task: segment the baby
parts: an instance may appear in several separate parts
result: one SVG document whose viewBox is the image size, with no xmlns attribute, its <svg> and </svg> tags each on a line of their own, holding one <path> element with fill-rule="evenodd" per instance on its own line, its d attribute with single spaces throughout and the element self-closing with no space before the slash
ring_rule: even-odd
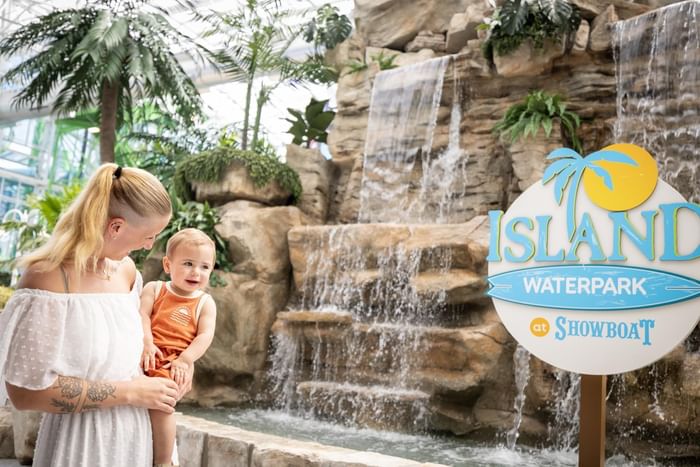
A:
<svg viewBox="0 0 700 467">
<path fill-rule="evenodd" d="M 142 356 L 142 366 L 148 376 L 171 378 L 179 385 L 184 384 L 193 363 L 203 355 L 213 340 L 216 320 L 216 306 L 214 300 L 202 290 L 207 284 L 215 262 L 215 246 L 213 241 L 200 230 L 189 228 L 178 232 L 168 240 L 163 265 L 165 272 L 170 275 L 170 281 L 166 283 L 159 281 L 148 283 L 143 289 L 140 308 L 144 332 L 144 348 Z M 175 442 L 176 428 L 174 415 L 155 410 L 150 410 L 153 438 L 154 465 L 170 466 Z"/>
</svg>

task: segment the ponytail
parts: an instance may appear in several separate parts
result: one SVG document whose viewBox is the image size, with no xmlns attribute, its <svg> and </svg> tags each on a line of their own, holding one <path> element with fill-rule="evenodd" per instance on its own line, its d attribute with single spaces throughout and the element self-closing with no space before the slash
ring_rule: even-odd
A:
<svg viewBox="0 0 700 467">
<path fill-rule="evenodd" d="M 100 165 L 80 194 L 60 217 L 50 237 L 46 243 L 20 260 L 20 266 L 26 267 L 42 261 L 41 269 L 46 271 L 55 269 L 68 260 L 72 262 L 76 272 L 80 277 L 89 268 L 94 270 L 100 252 L 103 248 L 105 229 L 110 218 L 121 217 L 133 222 L 135 217 L 147 218 L 153 216 L 169 216 L 171 212 L 170 198 L 161 183 L 151 174 L 143 170 L 134 168 L 122 168 L 112 163 Z"/>
</svg>

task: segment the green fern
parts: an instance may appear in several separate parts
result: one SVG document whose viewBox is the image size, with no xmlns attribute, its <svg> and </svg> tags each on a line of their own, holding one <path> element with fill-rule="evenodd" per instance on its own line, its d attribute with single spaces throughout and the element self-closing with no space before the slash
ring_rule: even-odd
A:
<svg viewBox="0 0 700 467">
<path fill-rule="evenodd" d="M 541 128 L 548 138 L 551 134 L 554 120 L 559 120 L 567 137 L 576 151 L 583 152 L 580 141 L 576 133 L 580 125 L 580 119 L 577 114 L 566 109 L 566 105 L 562 100 L 561 96 L 549 94 L 541 90 L 529 92 L 523 102 L 515 104 L 508 108 L 502 119 L 493 127 L 494 132 L 509 137 L 512 143 L 523 138 L 530 136 L 534 137 Z"/>
</svg>

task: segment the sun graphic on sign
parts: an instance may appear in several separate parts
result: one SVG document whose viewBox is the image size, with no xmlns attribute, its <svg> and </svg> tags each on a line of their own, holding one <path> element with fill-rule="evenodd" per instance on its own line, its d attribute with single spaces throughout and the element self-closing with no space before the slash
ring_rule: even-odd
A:
<svg viewBox="0 0 700 467">
<path fill-rule="evenodd" d="M 610 176 L 612 183 L 612 189 L 605 185 L 605 180 L 592 171 L 584 171 L 582 182 L 587 196 L 596 205 L 610 211 L 626 211 L 638 206 L 651 196 L 656 187 L 658 176 L 658 169 L 655 161 L 646 150 L 633 144 L 615 144 L 602 149 L 606 151 L 612 151 L 623 153 L 635 161 L 636 166 L 604 160 L 600 160 L 594 163 L 605 170 Z"/>
<path fill-rule="evenodd" d="M 557 204 L 561 205 L 568 187 L 568 197 L 566 209 L 568 236 L 573 239 L 576 228 L 576 200 L 579 186 L 582 182 L 585 193 L 594 204 L 609 211 L 623 211 L 631 209 L 641 204 L 652 194 L 656 186 L 658 174 L 656 163 L 648 152 L 641 147 L 631 144 L 615 144 L 583 157 L 573 149 L 562 148 L 552 151 L 547 158 L 554 161 L 545 169 L 542 180 L 544 185 L 554 180 L 554 194 Z"/>
</svg>

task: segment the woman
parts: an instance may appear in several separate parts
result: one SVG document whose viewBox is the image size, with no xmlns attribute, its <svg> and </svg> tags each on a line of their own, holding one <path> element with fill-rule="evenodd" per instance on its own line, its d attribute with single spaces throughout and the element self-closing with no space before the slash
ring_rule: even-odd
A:
<svg viewBox="0 0 700 467">
<path fill-rule="evenodd" d="M 156 178 L 143 170 L 104 164 L 93 175 L 80 195 L 61 217 L 46 244 L 22 260 L 25 271 L 15 292 L 0 316 L 0 405 L 4 404 L 8 395 L 16 409 L 46 411 L 40 428 L 33 466 L 68 467 L 84 466 L 147 467 L 152 463 L 151 434 L 147 408 L 171 413 L 183 389 L 169 379 L 144 377 L 139 368 L 143 337 L 139 311 L 139 296 L 142 285 L 141 277 L 128 255 L 133 250 L 152 247 L 157 234 L 167 225 L 171 215 L 171 206 L 168 194 Z"/>
</svg>

